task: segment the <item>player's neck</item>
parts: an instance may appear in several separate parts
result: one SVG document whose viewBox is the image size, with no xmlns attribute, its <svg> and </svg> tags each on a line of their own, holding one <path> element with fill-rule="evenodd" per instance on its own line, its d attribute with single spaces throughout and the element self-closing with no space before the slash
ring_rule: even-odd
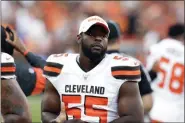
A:
<svg viewBox="0 0 185 123">
<path fill-rule="evenodd" d="M 83 71 L 87 72 L 91 70 L 98 65 L 101 61 L 102 60 L 99 60 L 95 62 L 91 61 L 89 58 L 84 55 L 79 55 L 81 56 L 77 57 L 77 62 L 80 67 Z"/>
</svg>

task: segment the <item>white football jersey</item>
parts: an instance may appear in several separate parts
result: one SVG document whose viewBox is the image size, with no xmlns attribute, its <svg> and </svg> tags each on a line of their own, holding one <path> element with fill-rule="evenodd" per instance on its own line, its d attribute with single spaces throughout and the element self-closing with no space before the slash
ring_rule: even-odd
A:
<svg viewBox="0 0 185 123">
<path fill-rule="evenodd" d="M 14 58 L 8 54 L 3 52 L 1 52 L 1 79 L 12 79 L 16 77 L 15 74 L 15 69 L 16 71 L 14 60 Z"/>
<path fill-rule="evenodd" d="M 84 72 L 79 66 L 77 62 L 77 57 L 79 57 L 79 54 L 55 54 L 50 56 L 47 60 L 46 66 L 44 68 L 44 74 L 48 80 L 52 83 L 60 95 L 61 101 L 65 103 L 65 106 L 68 117 L 68 119 L 77 118 L 87 122 L 91 122 L 96 123 L 94 122 L 106 123 L 111 121 L 119 117 L 117 109 L 118 105 L 117 101 L 118 97 L 119 89 L 122 84 L 127 81 L 140 81 L 140 63 L 132 58 L 124 57 L 118 54 L 110 55 L 106 55 L 104 59 L 94 68 L 88 72 Z"/>
<path fill-rule="evenodd" d="M 150 53 L 147 59 L 147 69 L 150 71 L 156 61 L 159 63 L 157 77 L 152 83 L 152 89 L 154 90 L 153 94 L 154 98 L 154 102 L 153 107 L 150 113 L 152 119 L 157 120 L 164 122 L 184 122 L 184 70 L 184 45 L 179 41 L 172 39 L 164 39 L 159 43 L 152 46 L 150 50 Z"/>
</svg>

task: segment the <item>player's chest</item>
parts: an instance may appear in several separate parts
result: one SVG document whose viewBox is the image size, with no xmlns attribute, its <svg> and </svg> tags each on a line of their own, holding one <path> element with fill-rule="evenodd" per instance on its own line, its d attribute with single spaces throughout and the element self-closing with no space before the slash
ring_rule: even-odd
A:
<svg viewBox="0 0 185 123">
<path fill-rule="evenodd" d="M 108 74 L 101 73 L 93 74 L 93 75 L 86 73 L 88 74 L 65 74 L 61 75 L 59 79 L 57 81 L 57 89 L 60 94 L 75 95 L 85 95 L 102 96 L 106 96 L 112 97 L 116 96 L 119 90 L 121 83 L 118 82 Z"/>
</svg>

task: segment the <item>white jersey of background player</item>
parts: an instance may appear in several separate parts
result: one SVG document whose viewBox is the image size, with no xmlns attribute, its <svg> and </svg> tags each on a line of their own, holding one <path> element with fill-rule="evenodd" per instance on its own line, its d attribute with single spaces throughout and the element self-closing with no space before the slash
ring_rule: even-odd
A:
<svg viewBox="0 0 185 123">
<path fill-rule="evenodd" d="M 153 45 L 150 50 L 150 53 L 147 59 L 147 68 L 149 71 L 153 68 L 157 73 L 157 77 L 152 83 L 154 102 L 153 107 L 150 113 L 151 119 L 158 121 L 165 122 L 183 122 L 184 120 L 184 46 L 183 42 L 173 38 L 168 38 L 163 40 L 157 44 Z M 170 29 L 174 29 L 176 27 L 174 27 Z"/>
</svg>

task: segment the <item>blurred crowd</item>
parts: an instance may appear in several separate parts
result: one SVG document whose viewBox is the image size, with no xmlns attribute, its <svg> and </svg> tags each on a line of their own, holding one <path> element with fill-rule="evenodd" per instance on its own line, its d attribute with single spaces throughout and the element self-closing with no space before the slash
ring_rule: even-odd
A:
<svg viewBox="0 0 185 123">
<path fill-rule="evenodd" d="M 120 25 L 122 33 L 122 39 L 120 49 L 123 52 L 127 52 L 132 55 L 136 57 L 142 61 L 144 60 L 144 54 L 151 45 L 159 41 L 167 36 L 167 31 L 170 25 L 179 22 L 184 24 L 184 1 L 2 1 L 2 23 L 6 25 L 7 24 L 16 30 L 21 40 L 25 43 L 27 48 L 31 51 L 45 57 L 53 53 L 70 52 L 78 52 L 78 46 L 76 42 L 76 36 L 78 33 L 79 26 L 81 21 L 85 18 L 92 15 L 98 15 L 106 20 L 110 19 L 116 21 Z"/>
</svg>

